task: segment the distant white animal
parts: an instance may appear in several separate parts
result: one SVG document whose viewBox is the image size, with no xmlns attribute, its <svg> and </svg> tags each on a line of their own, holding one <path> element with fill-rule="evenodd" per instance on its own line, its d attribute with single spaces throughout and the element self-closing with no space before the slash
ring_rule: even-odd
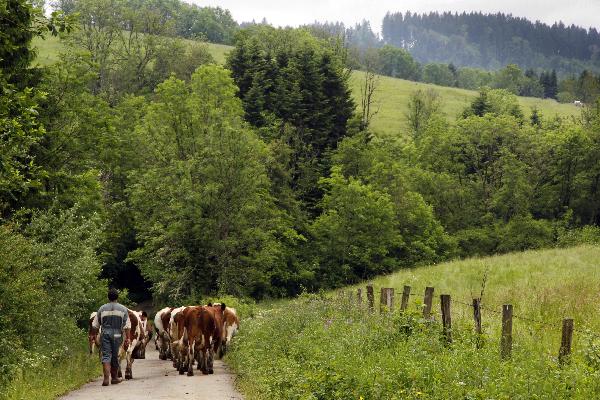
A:
<svg viewBox="0 0 600 400">
<path fill-rule="evenodd" d="M 578 107 L 582 107 L 583 105 L 582 101 L 578 100 L 575 100 L 573 103 L 574 105 Z"/>
</svg>

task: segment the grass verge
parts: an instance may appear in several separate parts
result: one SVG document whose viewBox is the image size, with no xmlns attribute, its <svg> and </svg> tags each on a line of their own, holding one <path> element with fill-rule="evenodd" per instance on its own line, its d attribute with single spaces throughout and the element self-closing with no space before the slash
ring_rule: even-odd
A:
<svg viewBox="0 0 600 400">
<path fill-rule="evenodd" d="M 6 400 L 52 400 L 80 386 L 101 375 L 101 366 L 97 355 L 90 356 L 87 352 L 87 348 L 83 345 L 69 358 L 57 361 L 51 364 L 46 364 L 37 368 L 25 371 L 18 376 L 7 388 Z"/>
</svg>

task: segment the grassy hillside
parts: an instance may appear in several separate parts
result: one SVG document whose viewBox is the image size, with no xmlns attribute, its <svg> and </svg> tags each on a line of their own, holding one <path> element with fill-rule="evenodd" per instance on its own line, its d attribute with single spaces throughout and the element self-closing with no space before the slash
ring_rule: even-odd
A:
<svg viewBox="0 0 600 400">
<path fill-rule="evenodd" d="M 423 90 L 432 89 L 436 90 L 441 96 L 443 112 L 451 119 L 455 118 L 475 96 L 478 92 L 462 89 L 445 87 L 381 76 L 379 83 L 379 88 L 376 92 L 375 99 L 380 112 L 373 118 L 372 125 L 373 131 L 389 134 L 397 134 L 405 131 L 405 115 L 409 98 L 412 93 L 419 89 Z M 529 115 L 533 106 L 537 107 L 546 117 L 575 115 L 579 114 L 579 109 L 571 104 L 562 104 L 550 99 L 519 97 L 519 101 L 525 114 Z M 360 71 L 355 71 L 351 79 L 351 87 L 357 102 L 359 102 L 361 85 L 364 81 L 364 73 Z"/>
<path fill-rule="evenodd" d="M 49 36 L 44 39 L 38 37 L 34 38 L 33 45 L 36 49 L 38 53 L 37 60 L 36 60 L 39 65 L 48 65 L 58 60 L 59 54 L 62 47 L 60 40 L 56 37 Z M 219 44 L 207 43 L 210 52 L 216 61 L 222 65 L 225 61 L 225 57 L 227 53 L 231 48 L 231 46 L 223 45 Z M 191 40 L 181 39 L 187 42 L 192 42 Z"/>
<path fill-rule="evenodd" d="M 379 89 L 376 93 L 376 100 L 379 111 L 373 120 L 372 127 L 377 132 L 387 134 L 402 134 L 405 130 L 405 115 L 410 94 L 419 89 L 433 89 L 439 92 L 442 100 L 443 111 L 451 119 L 455 118 L 476 95 L 475 91 L 439 86 L 380 76 Z M 519 101 L 526 115 L 530 113 L 531 108 L 535 106 L 547 117 L 558 115 L 563 116 L 575 115 L 579 114 L 579 109 L 571 104 L 561 104 L 553 100 L 534 98 L 519 97 Z M 49 37 L 44 40 L 34 39 L 34 45 L 38 50 L 38 64 L 46 65 L 56 61 L 61 47 L 60 41 L 53 37 Z M 231 48 L 230 46 L 208 43 L 209 50 L 218 63 L 224 63 L 226 55 Z M 357 71 L 352 74 L 350 85 L 358 103 L 360 96 L 360 87 L 364 77 L 364 72 Z"/>
<path fill-rule="evenodd" d="M 249 399 L 295 398 L 300 399 L 525 399 L 593 399 L 600 388 L 600 357 L 598 337 L 589 333 L 599 332 L 600 324 L 597 303 L 600 286 L 599 246 L 582 246 L 568 249 L 554 249 L 459 261 L 408 270 L 374 280 L 377 304 L 379 287 L 396 287 L 395 309 L 399 307 L 401 289 L 404 284 L 412 285 L 413 293 L 407 314 L 370 314 L 364 309 L 334 296 L 304 296 L 266 308 L 254 318 L 246 321 L 229 360 L 241 376 L 241 385 Z M 510 360 L 500 362 L 499 349 L 501 320 L 500 307 L 503 303 L 513 304 L 516 317 L 513 323 L 513 354 Z M 557 363 L 562 318 L 568 316 L 575 318 L 574 353 L 570 363 L 561 368 Z M 446 345 L 441 336 L 439 295 L 443 293 L 452 294 L 453 345 Z M 483 339 L 473 335 L 472 309 L 458 302 L 470 303 L 472 298 L 480 294 L 486 275 L 482 314 L 484 331 Z M 437 322 L 429 323 L 420 318 L 423 290 L 428 285 L 435 287 L 434 316 Z M 531 322 L 522 318 L 539 320 L 544 323 Z"/>
</svg>

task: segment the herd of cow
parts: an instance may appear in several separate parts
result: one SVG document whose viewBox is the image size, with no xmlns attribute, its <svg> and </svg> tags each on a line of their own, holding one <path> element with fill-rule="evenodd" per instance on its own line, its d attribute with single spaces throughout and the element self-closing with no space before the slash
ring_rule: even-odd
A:
<svg viewBox="0 0 600 400">
<path fill-rule="evenodd" d="M 210 304 L 203 306 L 184 306 L 175 308 L 166 307 L 157 312 L 154 319 L 154 330 L 148 322 L 148 314 L 144 311 L 138 311 L 128 310 L 131 327 L 129 331 L 129 339 L 127 348 L 124 340 L 119 351 L 119 360 L 126 359 L 125 379 L 133 379 L 132 366 L 134 359 L 145 359 L 145 350 L 154 333 L 156 348 L 159 352 L 159 359 L 164 360 L 171 359 L 174 367 L 182 374 L 193 376 L 193 365 L 197 362 L 197 368 L 204 374 L 213 374 L 213 361 L 215 357 L 220 358 L 224 355 L 231 340 L 239 328 L 239 319 L 235 309 L 220 303 Z M 101 332 L 97 332 L 92 329 L 92 325 L 96 312 L 90 315 L 89 326 L 89 350 L 92 355 L 95 347 L 99 348 Z M 121 367 L 117 375 L 122 378 Z"/>
</svg>

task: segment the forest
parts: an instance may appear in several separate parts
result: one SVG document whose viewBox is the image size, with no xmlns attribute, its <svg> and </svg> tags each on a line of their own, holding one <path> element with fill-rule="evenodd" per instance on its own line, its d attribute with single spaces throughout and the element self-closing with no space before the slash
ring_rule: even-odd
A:
<svg viewBox="0 0 600 400">
<path fill-rule="evenodd" d="M 90 311 L 102 303 L 108 284 L 130 292 L 129 301 L 136 302 L 152 297 L 155 304 L 182 303 L 219 294 L 259 300 L 286 297 L 350 284 L 404 268 L 458 258 L 594 242 L 600 237 L 600 101 L 594 97 L 575 119 L 547 116 L 536 110 L 526 115 L 518 104 L 516 94 L 507 89 L 484 88 L 456 120 L 440 113 L 440 99 L 434 90 L 411 93 L 405 130 L 394 136 L 380 135 L 369 126 L 373 111 L 355 101 L 349 88 L 351 48 L 306 28 L 274 28 L 260 23 L 241 28 L 231 22 L 229 12 L 171 3 L 137 1 L 71 0 L 49 16 L 25 0 L 5 0 L 0 8 L 0 255 L 0 360 L 0 389 L 21 371 L 65 359 L 74 349 L 59 344 L 79 336 Z M 58 35 L 65 46 L 58 62 L 45 68 L 34 64 L 33 37 Z M 218 65 L 202 41 L 182 41 L 181 37 L 220 41 L 234 45 L 225 66 Z M 205 17 L 209 14 L 217 28 L 205 29 Z"/>
<path fill-rule="evenodd" d="M 536 68 L 555 69 L 562 75 L 579 74 L 583 68 L 598 72 L 600 57 L 600 35 L 595 27 L 587 29 L 573 25 L 567 26 L 559 21 L 550 26 L 538 21 L 534 22 L 507 14 L 484 14 L 480 12 L 461 13 L 435 12 L 425 14 L 407 13 L 388 13 L 384 18 L 382 28 L 383 39 L 388 43 L 410 50 L 414 57 L 422 62 L 450 62 L 456 65 L 495 69 L 508 64 L 517 64 L 523 68 Z"/>
<path fill-rule="evenodd" d="M 416 39 L 408 45 L 404 39 L 396 39 L 390 32 L 414 32 L 400 23 L 401 27 L 394 28 L 397 21 L 403 21 L 402 14 L 388 14 L 384 18 L 382 38 L 374 32 L 370 22 L 365 20 L 350 27 L 338 22 L 317 22 L 303 26 L 314 35 L 321 38 L 341 42 L 349 50 L 345 61 L 349 68 L 370 71 L 386 76 L 442 86 L 476 90 L 483 87 L 508 90 L 514 94 L 521 96 L 555 99 L 563 103 L 572 103 L 577 100 L 585 103 L 592 102 L 600 93 L 600 74 L 598 69 L 592 65 L 582 65 L 579 60 L 569 59 L 563 62 L 574 64 L 567 71 L 559 65 L 535 62 L 535 57 L 529 57 L 527 63 L 515 58 L 486 65 L 461 61 L 459 56 L 470 44 L 461 42 L 453 45 L 447 40 L 440 40 L 435 49 L 426 48 L 427 44 L 417 44 Z M 509 32 L 511 24 L 502 19 L 504 29 Z M 421 57 L 420 52 L 429 55 L 436 54 L 434 58 Z M 482 22 L 494 15 L 480 15 Z M 449 25 L 460 22 L 453 19 L 445 23 Z M 551 42 L 553 36 L 549 34 L 543 37 Z M 424 31 L 423 36 L 429 35 L 431 31 Z M 485 59 L 489 61 L 491 56 L 486 54 Z M 454 14 L 442 14 L 447 17 Z M 528 50 L 528 55 L 534 50 Z M 414 14 L 406 13 L 409 17 Z"/>
</svg>

